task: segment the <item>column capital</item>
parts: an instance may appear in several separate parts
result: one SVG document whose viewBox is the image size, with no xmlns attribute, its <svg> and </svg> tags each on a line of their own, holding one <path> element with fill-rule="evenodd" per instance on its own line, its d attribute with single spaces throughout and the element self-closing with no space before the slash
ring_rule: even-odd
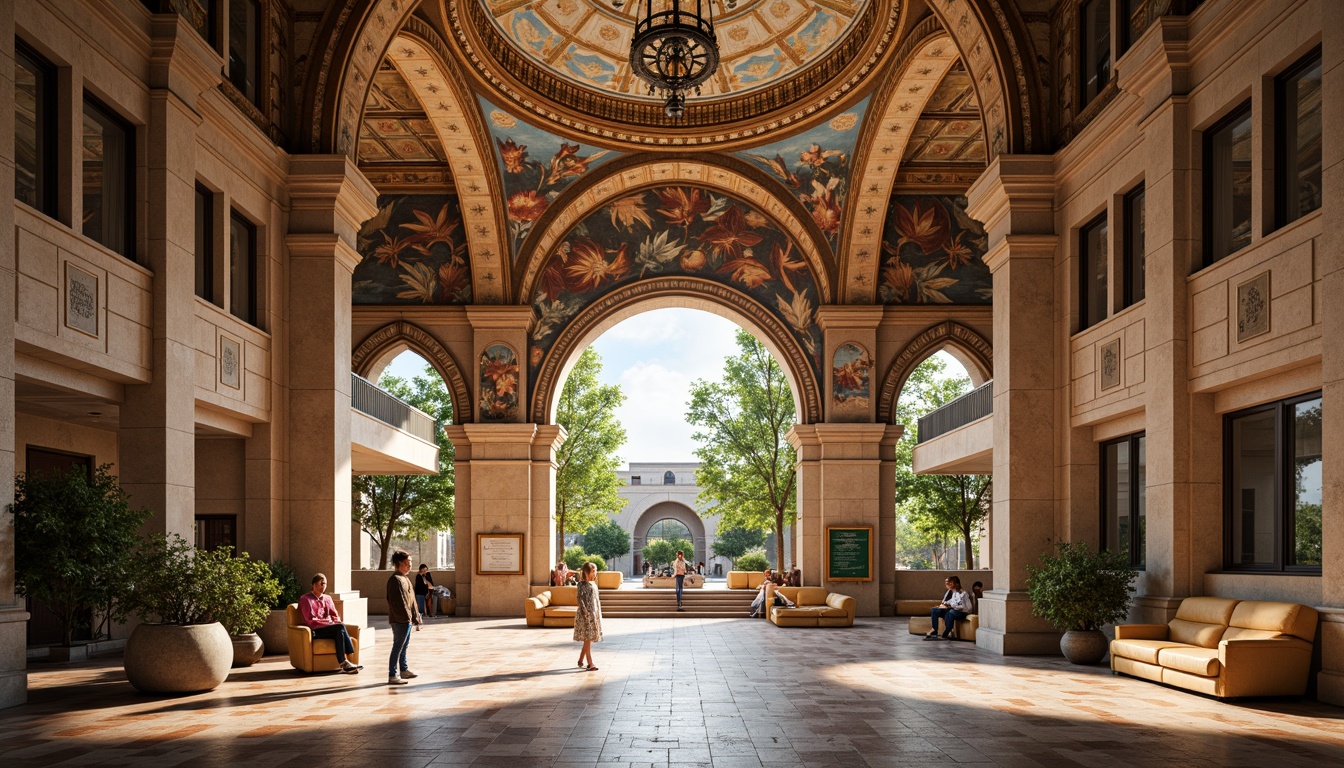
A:
<svg viewBox="0 0 1344 768">
<path fill-rule="evenodd" d="M 1015 260 L 1028 259 L 1044 259 L 1053 261 L 1059 238 L 1055 235 L 1010 235 L 1003 237 L 988 250 L 982 259 L 992 274 L 996 272 L 1007 263 L 1010 257 Z"/>
<path fill-rule="evenodd" d="M 351 250 L 357 250 L 357 235 L 363 224 L 377 213 L 377 191 L 360 170 L 345 155 L 297 155 L 290 158 L 288 186 L 290 201 L 289 231 L 294 234 L 337 234 Z"/>
<path fill-rule="evenodd" d="M 829 305 L 819 307 L 816 311 L 817 324 L 825 331 L 850 330 L 874 330 L 880 325 L 887 307 L 882 305 L 866 306 L 860 305 Z"/>
<path fill-rule="evenodd" d="M 799 454 L 799 461 L 810 461 L 822 459 L 880 459 L 880 449 L 876 455 L 871 455 L 867 448 L 893 447 L 904 433 L 904 426 L 869 423 L 820 423 L 807 425 L 794 425 L 785 436 L 790 444 Z"/>
<path fill-rule="evenodd" d="M 361 260 L 360 253 L 338 235 L 331 233 L 315 233 L 313 234 L 290 234 L 285 236 L 285 243 L 291 259 L 316 258 L 328 259 L 333 258 L 351 274 Z"/>
<path fill-rule="evenodd" d="M 560 424 L 549 424 L 545 425 L 536 425 L 533 437 L 533 461 L 545 461 L 554 462 L 554 456 L 563 444 L 567 437 L 567 431 Z"/>
<path fill-rule="evenodd" d="M 1117 64 L 1117 82 L 1120 89 L 1143 99 L 1145 104 L 1143 113 L 1145 117 L 1170 97 L 1187 94 L 1189 88 L 1188 21 L 1186 16 L 1163 16 L 1156 19 L 1148 31 L 1138 39 Z"/>
<path fill-rule="evenodd" d="M 530 305 L 517 306 L 507 305 L 467 305 L 465 309 L 468 320 L 474 330 L 504 330 L 529 332 L 535 320 L 535 316 Z"/>
<path fill-rule="evenodd" d="M 967 214 L 983 223 L 992 249 L 1006 234 L 1054 234 L 1054 203 L 1055 193 L 1053 156 L 1044 155 L 999 155 L 972 185 L 967 193 Z"/>
<path fill-rule="evenodd" d="M 170 91 L 194 110 L 201 94 L 218 86 L 222 81 L 223 57 L 186 23 L 178 13 L 154 14 L 151 18 L 151 48 L 149 84 L 154 88 Z"/>
</svg>

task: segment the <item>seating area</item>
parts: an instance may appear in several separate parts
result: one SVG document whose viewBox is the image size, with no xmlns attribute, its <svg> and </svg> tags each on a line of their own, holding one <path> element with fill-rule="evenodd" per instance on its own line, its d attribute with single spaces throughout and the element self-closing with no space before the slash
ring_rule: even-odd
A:
<svg viewBox="0 0 1344 768">
<path fill-rule="evenodd" d="M 930 611 L 941 604 L 939 600 L 896 600 L 896 616 L 909 616 L 907 629 L 910 634 L 921 635 L 929 633 L 932 629 Z M 954 630 L 953 639 L 975 642 L 979 621 L 979 614 L 972 614 L 965 619 L 956 621 Z"/>
<path fill-rule="evenodd" d="M 740 571 L 732 570 L 727 573 L 727 589 L 758 589 L 764 580 L 764 574 L 759 571 Z"/>
<path fill-rule="evenodd" d="M 767 609 L 767 617 L 770 622 L 781 627 L 853 627 L 857 603 L 852 597 L 838 593 L 833 593 L 822 587 L 778 587 L 775 592 L 795 603 L 795 607 L 771 606 Z"/>
<path fill-rule="evenodd" d="M 596 582 L 600 590 L 618 589 L 623 585 L 623 575 L 620 571 L 608 570 L 597 572 Z"/>
<path fill-rule="evenodd" d="M 1174 619 L 1167 624 L 1117 625 L 1110 647 L 1112 671 L 1170 685 L 1221 698 L 1256 696 L 1301 696 L 1307 692 L 1318 614 L 1312 607 L 1286 602 L 1250 601 L 1212 597 L 1193 597 L 1183 600 Z"/>
<path fill-rule="evenodd" d="M 311 629 L 304 624 L 297 603 L 287 606 L 286 613 L 288 628 L 288 650 L 291 666 L 306 673 L 336 671 L 340 668 L 337 661 L 335 641 L 330 639 L 313 639 Z M 347 627 L 355 651 L 347 657 L 354 664 L 359 664 L 360 638 L 360 626 L 350 623 Z"/>
<path fill-rule="evenodd" d="M 526 626 L 557 627 L 573 627 L 577 608 L 577 586 L 549 587 L 524 601 Z"/>
</svg>

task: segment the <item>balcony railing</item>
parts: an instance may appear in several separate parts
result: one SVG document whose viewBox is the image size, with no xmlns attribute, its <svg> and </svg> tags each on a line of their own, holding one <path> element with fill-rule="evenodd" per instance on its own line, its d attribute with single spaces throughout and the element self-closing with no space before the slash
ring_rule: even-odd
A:
<svg viewBox="0 0 1344 768">
<path fill-rule="evenodd" d="M 396 428 L 408 434 L 434 444 L 437 424 L 432 417 L 397 398 L 361 376 L 352 373 L 351 405 L 353 409 Z"/>
<path fill-rule="evenodd" d="M 993 382 L 992 380 L 918 419 L 918 433 L 917 442 L 923 443 L 991 414 L 993 410 Z"/>
</svg>

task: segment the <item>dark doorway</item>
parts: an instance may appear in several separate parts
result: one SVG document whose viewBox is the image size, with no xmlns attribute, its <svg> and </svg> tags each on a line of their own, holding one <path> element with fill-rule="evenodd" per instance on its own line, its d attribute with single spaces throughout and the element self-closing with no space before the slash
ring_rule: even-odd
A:
<svg viewBox="0 0 1344 768">
<path fill-rule="evenodd" d="M 195 545 L 197 549 L 212 550 L 222 546 L 228 546 L 237 549 L 236 524 L 236 515 L 231 515 L 196 516 Z"/>
<path fill-rule="evenodd" d="M 93 470 L 93 457 L 44 448 L 28 446 L 25 453 L 25 474 L 31 477 L 47 474 L 64 473 L 72 470 L 81 471 L 91 479 Z M 27 624 L 27 644 L 31 646 L 58 645 L 63 642 L 62 628 L 56 615 L 44 604 L 27 598 L 24 604 L 31 616 Z M 92 639 L 92 613 L 76 621 L 72 634 L 72 641 L 86 641 Z"/>
</svg>

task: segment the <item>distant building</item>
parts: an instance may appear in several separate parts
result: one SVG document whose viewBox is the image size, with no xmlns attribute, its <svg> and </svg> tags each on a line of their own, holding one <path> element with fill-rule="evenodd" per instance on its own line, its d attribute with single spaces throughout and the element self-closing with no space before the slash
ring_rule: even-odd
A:
<svg viewBox="0 0 1344 768">
<path fill-rule="evenodd" d="M 644 562 L 640 553 L 650 538 L 659 538 L 655 526 L 665 520 L 675 521 L 687 529 L 695 551 L 685 554 L 691 563 L 706 562 L 707 575 L 724 574 L 731 568 L 731 560 L 712 556 L 712 546 L 717 534 L 718 516 L 701 517 L 707 508 L 696 501 L 701 489 L 696 483 L 697 462 L 662 462 L 658 463 L 631 463 L 626 471 L 617 472 L 623 484 L 619 492 L 628 502 L 624 509 L 611 518 L 631 535 L 632 554 L 609 563 L 609 568 L 631 575 L 641 574 Z"/>
</svg>

